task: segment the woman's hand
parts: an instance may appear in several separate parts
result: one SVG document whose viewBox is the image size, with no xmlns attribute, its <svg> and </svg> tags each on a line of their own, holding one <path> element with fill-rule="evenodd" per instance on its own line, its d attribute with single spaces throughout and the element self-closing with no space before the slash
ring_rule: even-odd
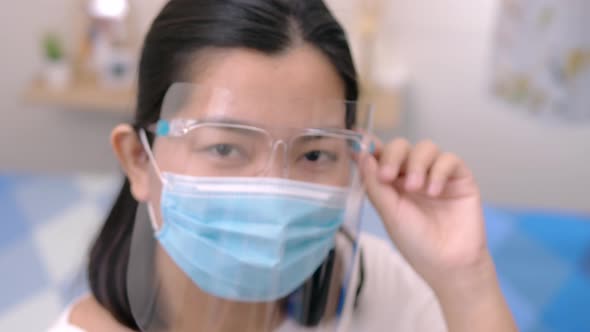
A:
<svg viewBox="0 0 590 332">
<path fill-rule="evenodd" d="M 384 147 L 379 146 L 374 156 L 368 155 L 361 160 L 361 167 L 369 197 L 380 215 L 392 240 L 409 263 L 425 280 L 435 292 L 441 303 L 450 331 L 492 331 L 511 331 L 516 329 L 499 288 L 493 263 L 487 248 L 480 194 L 478 187 L 471 172 L 462 160 L 453 154 L 442 153 L 433 142 L 426 141 L 413 146 L 406 140 L 398 139 Z"/>
</svg>

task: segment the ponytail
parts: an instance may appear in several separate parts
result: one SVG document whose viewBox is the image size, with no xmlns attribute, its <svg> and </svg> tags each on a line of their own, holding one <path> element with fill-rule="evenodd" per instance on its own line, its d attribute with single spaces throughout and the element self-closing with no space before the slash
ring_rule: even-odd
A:
<svg viewBox="0 0 590 332">
<path fill-rule="evenodd" d="M 131 194 L 129 179 L 125 179 L 123 186 L 99 234 L 91 248 L 87 272 L 90 289 L 98 302 L 113 315 L 116 320 L 127 327 L 138 330 L 137 326 L 133 317 L 127 295 L 127 269 L 129 261 L 131 240 L 138 203 Z"/>
</svg>

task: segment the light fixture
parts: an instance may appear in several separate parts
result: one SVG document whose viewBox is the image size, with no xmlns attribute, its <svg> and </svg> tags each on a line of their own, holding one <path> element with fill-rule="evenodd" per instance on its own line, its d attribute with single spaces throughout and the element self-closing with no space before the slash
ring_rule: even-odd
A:
<svg viewBox="0 0 590 332">
<path fill-rule="evenodd" d="M 99 18 L 108 19 L 120 20 L 124 18 L 127 14 L 129 10 L 129 5 L 127 0 L 91 0 L 90 7 L 90 14 L 95 17 Z"/>
</svg>

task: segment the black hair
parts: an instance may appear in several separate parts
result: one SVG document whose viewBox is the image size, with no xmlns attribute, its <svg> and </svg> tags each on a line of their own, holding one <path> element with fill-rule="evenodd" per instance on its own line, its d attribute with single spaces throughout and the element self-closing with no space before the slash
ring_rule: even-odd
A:
<svg viewBox="0 0 590 332">
<path fill-rule="evenodd" d="M 358 100 L 359 91 L 355 69 L 345 32 L 322 0 L 171 0 L 166 4 L 153 23 L 145 39 L 142 50 L 138 76 L 138 91 L 134 126 L 136 130 L 154 123 L 159 119 L 161 106 L 166 92 L 172 84 L 182 79 L 182 73 L 187 71 L 193 58 L 207 48 L 248 48 L 269 55 L 277 55 L 287 50 L 299 40 L 318 48 L 330 61 L 344 82 L 346 100 Z M 132 314 L 127 294 L 126 274 L 129 261 L 131 240 L 138 203 L 131 194 L 129 182 L 127 178 L 109 214 L 90 251 L 88 270 L 89 286 L 94 297 L 117 321 L 131 329 L 138 329 Z M 348 110 L 347 115 L 347 125 L 352 126 L 355 110 Z"/>
</svg>

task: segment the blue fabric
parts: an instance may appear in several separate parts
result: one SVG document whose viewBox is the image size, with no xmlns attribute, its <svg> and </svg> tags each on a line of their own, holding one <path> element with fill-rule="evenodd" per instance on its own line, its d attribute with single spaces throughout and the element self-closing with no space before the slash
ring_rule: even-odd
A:
<svg viewBox="0 0 590 332">
<path fill-rule="evenodd" d="M 534 210 L 518 210 L 487 207 L 485 211 L 489 238 L 493 240 L 490 247 L 500 276 L 503 289 L 522 331 L 541 332 L 590 331 L 590 215 L 585 215 Z"/>
</svg>

